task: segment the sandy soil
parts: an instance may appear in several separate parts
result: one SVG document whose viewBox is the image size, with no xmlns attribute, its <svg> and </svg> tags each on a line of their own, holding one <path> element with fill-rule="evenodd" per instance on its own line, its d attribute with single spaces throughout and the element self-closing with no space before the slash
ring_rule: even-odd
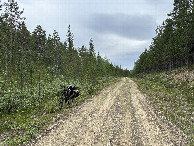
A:
<svg viewBox="0 0 194 146">
<path fill-rule="evenodd" d="M 60 121 L 60 125 L 52 130 L 47 134 L 39 139 L 37 142 L 31 145 L 60 146 L 89 146 L 93 145 L 102 146 L 128 146 L 132 145 L 143 146 L 156 146 L 185 145 L 183 137 L 181 132 L 165 123 L 155 114 L 154 110 L 144 96 L 140 92 L 134 82 L 128 78 L 124 78 L 119 82 L 114 84 L 101 91 L 99 94 L 88 100 L 84 103 L 75 109 L 75 111 L 67 117 Z"/>
</svg>

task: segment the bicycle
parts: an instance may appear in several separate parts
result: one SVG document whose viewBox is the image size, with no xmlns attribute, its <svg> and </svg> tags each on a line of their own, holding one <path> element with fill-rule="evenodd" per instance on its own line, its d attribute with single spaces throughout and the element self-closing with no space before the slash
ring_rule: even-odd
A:
<svg viewBox="0 0 194 146">
<path fill-rule="evenodd" d="M 59 109 L 61 110 L 63 106 L 63 102 L 66 101 L 64 102 L 69 104 L 69 101 L 72 99 L 73 102 L 74 98 L 79 96 L 79 91 L 75 89 L 75 86 L 69 85 L 71 86 L 67 87 L 67 90 L 65 86 L 61 85 L 60 86 L 64 88 L 62 92 L 61 98 L 59 100 Z"/>
</svg>

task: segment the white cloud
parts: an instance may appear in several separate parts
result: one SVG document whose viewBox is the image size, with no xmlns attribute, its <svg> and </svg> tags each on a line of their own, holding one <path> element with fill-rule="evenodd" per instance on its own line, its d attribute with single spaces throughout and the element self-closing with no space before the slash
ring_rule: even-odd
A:
<svg viewBox="0 0 194 146">
<path fill-rule="evenodd" d="M 139 52 L 142 51 L 142 47 L 143 49 L 146 44 L 147 46 L 148 41 L 144 40 L 143 41 L 127 39 L 127 38 L 112 34 L 111 35 L 107 34 L 108 35 L 104 34 L 106 35 L 101 36 L 97 39 L 95 43 L 97 43 L 101 45 L 97 47 L 101 47 L 100 50 L 101 54 L 102 52 L 103 54 L 111 57 L 119 55 L 123 55 L 131 53 Z"/>
<path fill-rule="evenodd" d="M 47 32 L 48 33 L 52 33 L 60 23 L 60 16 L 62 15 L 60 6 L 56 4 L 47 1 L 41 0 L 42 1 L 38 1 L 34 0 L 36 1 L 26 3 L 25 1 L 20 2 L 19 4 L 21 8 L 24 8 L 24 16 L 26 17 L 26 21 L 27 25 L 31 32 L 32 31 L 33 31 L 37 25 L 41 25 Z"/>
<path fill-rule="evenodd" d="M 89 25 L 87 22 L 84 24 L 93 30 L 101 34 L 101 35 L 108 34 L 114 34 L 118 35 L 132 39 L 145 40 L 150 38 L 154 33 L 153 27 L 155 26 L 155 21 L 152 16 L 148 15 L 129 15 L 121 13 L 113 14 L 105 14 L 99 13 L 101 14 L 94 14 L 91 18 L 90 16 L 90 21 Z"/>
<path fill-rule="evenodd" d="M 144 51 L 145 45 L 147 48 L 148 44 L 149 46 L 150 40 L 145 40 L 141 41 L 137 40 L 132 40 L 127 38 L 112 34 L 106 34 L 102 36 L 100 35 L 99 34 L 95 40 L 94 38 L 94 44 L 96 49 L 98 49 L 95 51 L 99 51 L 102 56 L 104 57 L 106 56 L 114 64 L 118 65 L 122 65 L 123 67 L 127 67 L 128 69 L 132 69 L 133 67 L 134 61 L 137 60 L 138 56 Z"/>
</svg>

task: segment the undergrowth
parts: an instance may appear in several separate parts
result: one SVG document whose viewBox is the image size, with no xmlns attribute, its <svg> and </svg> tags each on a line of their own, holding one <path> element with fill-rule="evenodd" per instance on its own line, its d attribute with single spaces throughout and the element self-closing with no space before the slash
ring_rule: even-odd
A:
<svg viewBox="0 0 194 146">
<path fill-rule="evenodd" d="M 189 68 L 180 68 L 172 71 L 156 73 L 154 74 L 150 74 L 142 75 L 133 79 L 138 85 L 140 90 L 145 94 L 146 94 L 148 99 L 152 102 L 155 108 L 162 113 L 163 117 L 164 115 L 168 121 L 174 124 L 180 129 L 187 135 L 187 138 L 188 144 L 194 144 L 194 140 L 193 142 L 194 137 L 193 133 L 194 129 L 194 78 L 194 66 L 193 66 Z"/>
<path fill-rule="evenodd" d="M 36 138 L 39 134 L 45 131 L 49 125 L 55 122 L 60 119 L 60 117 L 68 114 L 69 109 L 82 103 L 87 99 L 94 95 L 99 91 L 109 84 L 120 80 L 120 78 L 108 77 L 110 78 L 104 78 L 98 79 L 96 85 L 91 87 L 91 85 L 86 83 L 81 83 L 78 81 L 65 82 L 63 78 L 57 78 L 50 83 L 46 84 L 41 84 L 41 93 L 37 92 L 39 87 L 34 87 L 31 91 L 27 91 L 23 90 L 22 93 L 17 89 L 13 87 L 13 91 L 8 91 L 4 96 L 0 98 L 0 145 L 16 145 L 29 143 L 32 139 Z M 79 87 L 80 92 L 80 96 L 75 99 L 74 102 L 69 105 L 65 104 L 63 106 L 62 111 L 59 111 L 58 106 L 58 100 L 60 97 L 62 89 L 59 84 L 68 85 L 71 83 L 75 85 L 75 86 Z M 12 104 L 12 110 L 10 113 L 6 112 L 10 108 L 8 104 Z M 5 100 L 9 99 L 10 101 Z M 9 97 L 13 96 L 13 98 Z M 18 94 L 16 95 L 13 94 Z"/>
</svg>

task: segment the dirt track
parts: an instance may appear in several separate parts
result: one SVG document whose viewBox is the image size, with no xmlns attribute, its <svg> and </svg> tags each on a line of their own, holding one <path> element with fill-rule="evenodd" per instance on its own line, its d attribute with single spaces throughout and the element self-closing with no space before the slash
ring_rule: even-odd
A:
<svg viewBox="0 0 194 146">
<path fill-rule="evenodd" d="M 39 139 L 35 145 L 43 145 L 47 146 L 51 145 L 74 146 L 80 145 L 83 146 L 87 146 L 93 145 L 102 146 L 106 145 L 107 146 L 128 146 L 132 145 L 143 146 L 141 145 L 150 146 L 154 146 L 181 145 L 185 145 L 182 136 L 179 131 L 169 126 L 163 122 L 161 120 L 154 112 L 152 108 L 148 103 L 146 99 L 139 91 L 136 84 L 128 78 L 123 78 L 121 81 L 110 86 L 105 89 L 99 94 L 95 96 L 91 99 L 84 103 L 80 106 L 60 124 L 60 126 L 56 128 L 46 135 Z"/>
</svg>

